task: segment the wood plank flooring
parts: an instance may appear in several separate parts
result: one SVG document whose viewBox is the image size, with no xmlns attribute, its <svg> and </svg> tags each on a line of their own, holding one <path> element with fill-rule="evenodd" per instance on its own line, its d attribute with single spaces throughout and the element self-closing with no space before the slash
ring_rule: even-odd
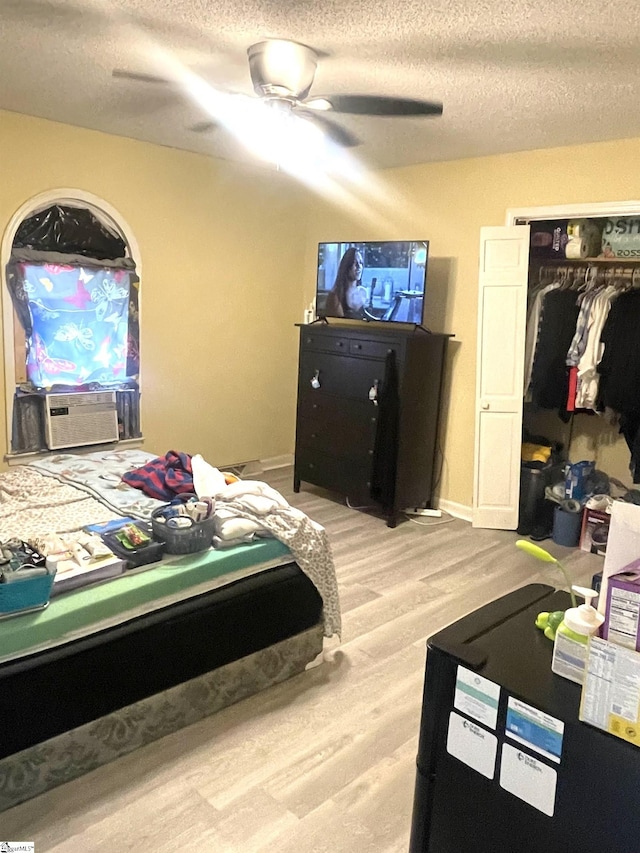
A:
<svg viewBox="0 0 640 853">
<path fill-rule="evenodd" d="M 555 582 L 538 562 L 514 548 L 516 533 L 473 529 L 463 520 L 407 520 L 391 531 L 380 516 L 348 508 L 338 497 L 308 486 L 294 496 L 291 468 L 264 475 L 288 500 L 328 528 L 340 587 L 343 616 L 342 644 L 329 643 L 324 664 L 0 815 L 0 837 L 35 841 L 36 853 L 100 853 L 110 851 L 232 853 L 406 853 L 408 846 L 427 637 L 456 619 L 499 596 L 532 581 Z M 592 574 L 602 568 L 602 558 L 556 546 L 549 541 L 542 544 L 566 560 L 576 582 L 589 584 Z"/>
</svg>

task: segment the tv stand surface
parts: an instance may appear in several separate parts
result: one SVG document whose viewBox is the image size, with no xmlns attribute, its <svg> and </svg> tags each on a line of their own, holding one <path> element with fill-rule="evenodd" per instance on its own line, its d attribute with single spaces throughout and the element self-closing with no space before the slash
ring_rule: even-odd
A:
<svg viewBox="0 0 640 853">
<path fill-rule="evenodd" d="M 387 517 L 388 527 L 394 527 L 406 507 L 430 505 L 433 489 L 442 376 L 448 335 L 429 333 L 422 327 L 385 322 L 378 324 L 300 324 L 299 374 L 294 482 L 294 491 L 298 491 L 303 481 L 340 493 L 354 505 L 378 507 Z M 371 482 L 381 483 L 380 469 L 383 465 L 386 484 L 384 504 L 371 498 Z M 397 383 L 389 376 L 395 360 Z M 398 391 L 391 394 L 394 383 Z"/>
<path fill-rule="evenodd" d="M 422 324 L 411 324 L 397 323 L 392 321 L 374 320 L 370 318 L 365 318 L 361 321 L 353 320 L 346 320 L 343 318 L 331 318 L 325 316 L 317 318 L 309 323 L 300 323 L 295 325 L 299 328 L 307 328 L 320 325 L 330 327 L 329 319 L 345 320 L 343 323 L 334 324 L 333 328 L 366 328 L 377 329 L 386 332 L 397 330 L 404 331 L 412 331 L 421 330 L 428 334 L 442 334 L 448 338 L 452 338 L 456 335 L 452 333 L 436 333 Z"/>
</svg>

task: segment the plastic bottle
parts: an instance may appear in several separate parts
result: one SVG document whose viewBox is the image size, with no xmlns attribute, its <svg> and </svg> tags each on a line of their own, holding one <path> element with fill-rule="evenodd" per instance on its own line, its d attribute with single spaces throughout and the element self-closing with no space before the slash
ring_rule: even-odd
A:
<svg viewBox="0 0 640 853">
<path fill-rule="evenodd" d="M 552 664 L 552 671 L 557 674 L 581 684 L 583 680 L 587 656 L 589 637 L 597 633 L 604 620 L 604 616 L 595 609 L 591 604 L 592 599 L 597 597 L 597 592 L 591 589 L 573 585 L 572 590 L 585 599 L 585 603 L 567 610 L 561 623 L 556 632 Z"/>
</svg>

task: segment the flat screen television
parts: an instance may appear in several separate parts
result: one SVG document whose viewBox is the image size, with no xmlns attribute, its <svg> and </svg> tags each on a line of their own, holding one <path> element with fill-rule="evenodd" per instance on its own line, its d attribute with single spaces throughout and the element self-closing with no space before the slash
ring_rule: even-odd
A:
<svg viewBox="0 0 640 853">
<path fill-rule="evenodd" d="M 334 317 L 381 322 L 423 323 L 425 287 L 428 261 L 429 241 L 342 242 L 324 242 L 319 244 L 318 253 L 316 300 L 316 318 Z"/>
</svg>

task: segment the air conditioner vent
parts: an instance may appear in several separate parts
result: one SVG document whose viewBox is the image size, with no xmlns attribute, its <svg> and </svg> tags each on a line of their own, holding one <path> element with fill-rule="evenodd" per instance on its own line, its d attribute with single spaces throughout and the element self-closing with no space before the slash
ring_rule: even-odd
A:
<svg viewBox="0 0 640 853">
<path fill-rule="evenodd" d="M 114 442 L 119 439 L 116 402 L 116 395 L 113 390 L 103 392 L 84 392 L 61 394 L 45 394 L 46 437 L 48 449 L 56 449 Z"/>
</svg>

